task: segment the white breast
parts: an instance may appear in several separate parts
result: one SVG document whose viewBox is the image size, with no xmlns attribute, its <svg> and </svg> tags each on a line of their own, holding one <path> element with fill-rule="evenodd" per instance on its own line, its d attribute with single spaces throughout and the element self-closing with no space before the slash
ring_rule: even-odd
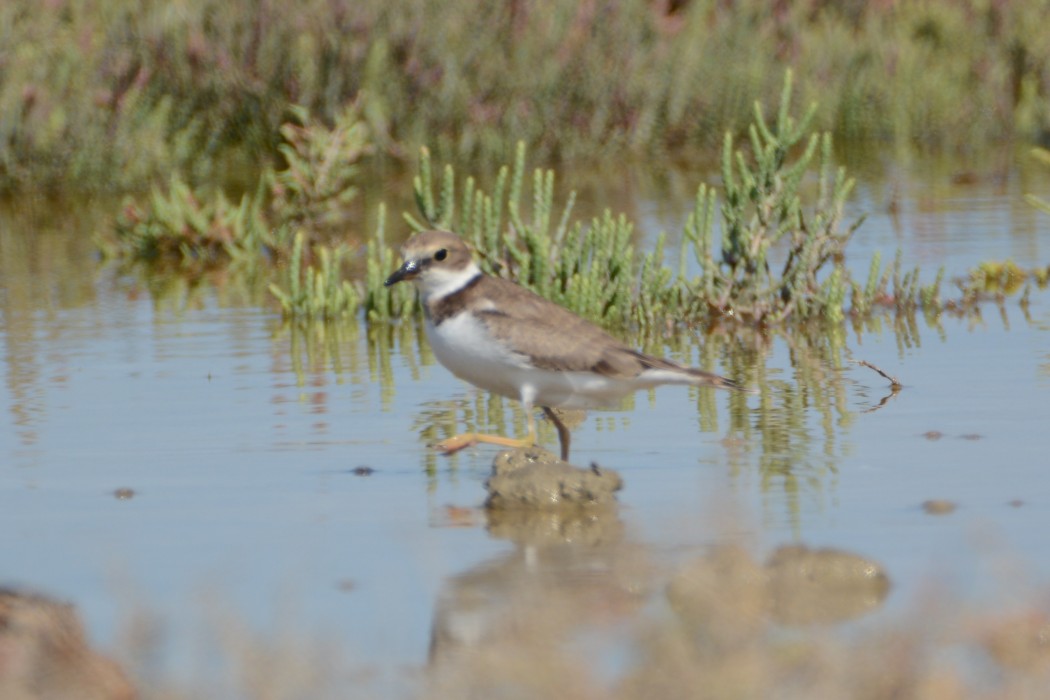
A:
<svg viewBox="0 0 1050 700">
<path fill-rule="evenodd" d="M 484 325 L 474 316 L 466 311 L 444 320 L 440 325 L 435 325 L 428 319 L 424 327 L 436 358 L 456 376 L 480 387 L 511 398 L 520 399 L 527 380 L 527 364 L 523 357 L 515 354 L 491 336 Z"/>
</svg>

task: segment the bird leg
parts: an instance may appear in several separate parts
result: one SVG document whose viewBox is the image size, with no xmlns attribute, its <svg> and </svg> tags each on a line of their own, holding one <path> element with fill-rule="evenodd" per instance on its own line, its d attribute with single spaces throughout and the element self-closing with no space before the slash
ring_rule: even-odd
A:
<svg viewBox="0 0 1050 700">
<path fill-rule="evenodd" d="M 532 412 L 528 409 L 528 433 L 523 438 L 513 438 L 505 436 L 493 435 L 474 432 L 458 434 L 434 444 L 434 448 L 446 454 L 451 454 L 460 450 L 478 443 L 494 444 L 506 447 L 519 448 L 532 447 L 536 442 L 536 433 L 535 422 Z"/>
<path fill-rule="evenodd" d="M 460 450 L 478 443 L 484 443 L 516 448 L 530 447 L 535 444 L 535 436 L 526 436 L 522 438 L 516 438 L 472 432 L 473 433 L 461 433 L 433 444 L 434 448 L 446 454 L 451 454 Z"/>
<path fill-rule="evenodd" d="M 542 406 L 543 410 L 548 419 L 553 423 L 558 432 L 561 451 L 561 460 L 567 462 L 569 457 L 569 453 L 571 438 L 570 431 L 558 417 L 550 407 Z"/>
<path fill-rule="evenodd" d="M 478 443 L 483 443 L 515 448 L 524 448 L 533 446 L 536 442 L 537 433 L 535 425 L 535 420 L 531 409 L 527 409 L 526 414 L 528 418 L 528 433 L 523 438 L 513 438 L 505 436 L 493 435 L 474 432 L 458 434 L 434 444 L 434 448 L 446 454 L 450 454 Z M 549 407 L 543 406 L 543 410 L 546 416 L 553 424 L 558 432 L 562 461 L 568 461 L 571 441 L 571 435 L 569 430 L 557 415 Z"/>
</svg>

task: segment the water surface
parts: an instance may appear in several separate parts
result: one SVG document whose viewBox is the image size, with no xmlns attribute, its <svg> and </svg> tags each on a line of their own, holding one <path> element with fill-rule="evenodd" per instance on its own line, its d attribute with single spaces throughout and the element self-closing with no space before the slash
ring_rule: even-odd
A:
<svg viewBox="0 0 1050 700">
<path fill-rule="evenodd" d="M 417 327 L 295 330 L 260 293 L 215 276 L 192 284 L 153 280 L 97 263 L 90 238 L 105 222 L 106 206 L 65 202 L 10 203 L 0 228 L 3 389 L 0 393 L 0 544 L 4 583 L 25 585 L 76 602 L 99 644 L 117 645 L 134 610 L 147 610 L 162 631 L 165 666 L 187 676 L 208 665 L 208 635 L 229 616 L 265 636 L 288 627 L 336 641 L 354 661 L 394 677 L 425 662 L 435 601 L 450 579 L 508 554 L 514 545 L 487 533 L 478 507 L 494 449 L 480 446 L 450 458 L 435 456 L 425 444 L 468 423 L 484 429 L 522 430 L 521 410 L 461 383 L 435 364 Z M 788 541 L 849 549 L 883 563 L 895 586 L 880 616 L 904 609 L 931 581 L 972 599 L 995 599 L 1005 581 L 1041 586 L 1050 576 L 1044 535 L 1050 525 L 1050 432 L 1050 302 L 1038 292 L 1029 307 L 987 305 L 979 319 L 920 319 L 904 334 L 887 318 L 880 329 L 849 330 L 842 348 L 809 347 L 804 340 L 772 336 L 741 355 L 741 345 L 680 335 L 653 349 L 732 376 L 743 368 L 766 388 L 761 396 L 745 397 L 671 387 L 639 395 L 627 411 L 593 413 L 574 433 L 573 458 L 619 470 L 626 481 L 620 516 L 627 538 L 669 567 L 732 534 L 763 552 Z M 958 275 L 980 260 L 1012 258 L 1022 265 L 1046 264 L 1050 222 L 1022 201 L 1023 192 L 1050 192 L 1050 181 L 1017 158 L 971 178 L 963 166 L 923 163 L 896 167 L 868 161 L 850 209 L 871 214 L 856 238 L 854 264 L 864 270 L 872 250 L 889 260 L 899 245 L 906 265 Z M 692 196 L 629 174 L 607 186 L 628 191 L 643 243 L 682 218 Z M 906 388 L 892 396 L 884 379 L 849 360 L 867 360 L 900 377 Z M 920 504 L 936 497 L 958 504 L 950 516 L 930 516 Z"/>
</svg>

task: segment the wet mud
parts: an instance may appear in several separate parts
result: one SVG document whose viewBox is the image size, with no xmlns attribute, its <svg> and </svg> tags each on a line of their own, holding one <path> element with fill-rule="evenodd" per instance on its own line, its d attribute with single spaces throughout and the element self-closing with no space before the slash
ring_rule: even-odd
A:
<svg viewBox="0 0 1050 700">
<path fill-rule="evenodd" d="M 79 617 L 73 606 L 35 593 L 3 588 L 0 592 L 0 697 L 4 700 L 132 700 L 138 696 L 126 675 L 116 663 L 90 648 Z"/>
<path fill-rule="evenodd" d="M 488 495 L 485 507 L 495 510 L 522 508 L 527 509 L 541 509 L 575 507 L 607 507 L 616 503 L 615 495 L 624 485 L 619 473 L 593 465 L 589 468 L 580 468 L 562 461 L 555 455 L 538 446 L 499 453 L 494 461 L 492 474 L 486 484 Z"/>
</svg>

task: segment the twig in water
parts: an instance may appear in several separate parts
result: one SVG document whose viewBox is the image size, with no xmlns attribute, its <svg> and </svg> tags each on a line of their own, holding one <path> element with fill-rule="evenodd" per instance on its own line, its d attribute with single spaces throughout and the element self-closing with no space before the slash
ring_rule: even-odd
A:
<svg viewBox="0 0 1050 700">
<path fill-rule="evenodd" d="M 870 368 L 889 381 L 895 393 L 903 386 L 899 379 L 889 374 L 880 368 L 873 364 L 863 360 L 851 360 L 855 363 Z"/>
</svg>

